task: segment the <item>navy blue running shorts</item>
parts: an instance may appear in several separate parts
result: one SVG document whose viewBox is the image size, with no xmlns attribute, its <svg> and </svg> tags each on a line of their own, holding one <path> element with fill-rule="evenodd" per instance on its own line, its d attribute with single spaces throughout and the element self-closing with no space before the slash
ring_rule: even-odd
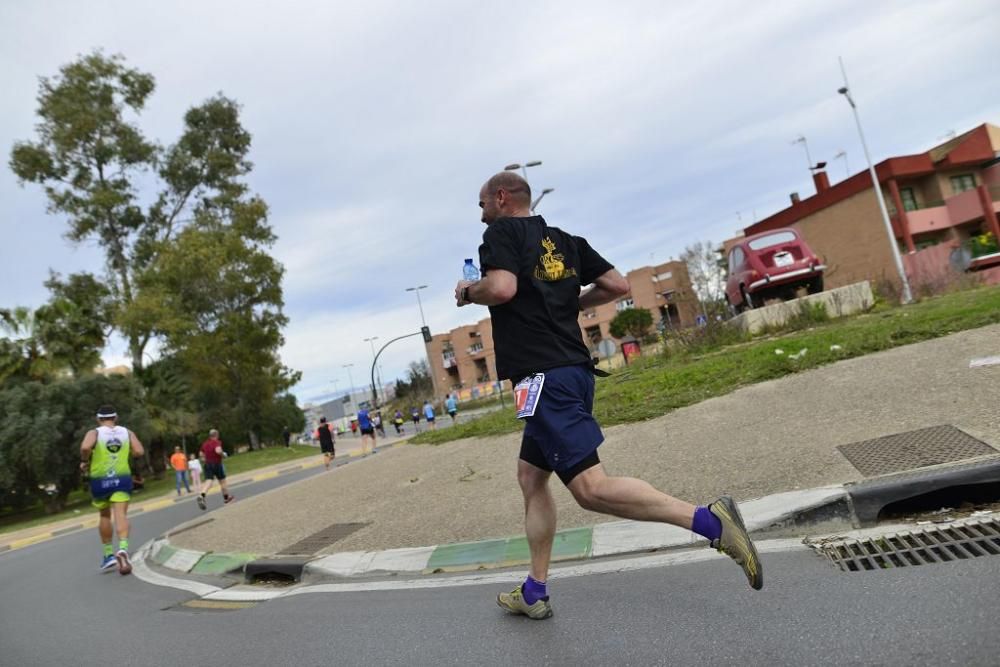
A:
<svg viewBox="0 0 1000 667">
<path fill-rule="evenodd" d="M 224 467 L 222 463 L 215 464 L 206 462 L 204 468 L 205 480 L 216 479 L 221 480 L 226 479 L 227 476 Z"/>
<path fill-rule="evenodd" d="M 596 450 L 605 439 L 599 425 L 592 415 L 595 381 L 590 365 L 577 365 L 546 370 L 544 383 L 534 416 L 527 417 L 519 458 L 541 469 L 555 471 L 565 485 L 576 475 L 599 462 Z"/>
</svg>

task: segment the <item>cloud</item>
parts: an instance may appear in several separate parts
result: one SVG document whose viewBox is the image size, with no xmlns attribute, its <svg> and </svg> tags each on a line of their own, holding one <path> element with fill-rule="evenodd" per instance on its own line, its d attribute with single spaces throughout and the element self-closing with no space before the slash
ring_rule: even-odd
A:
<svg viewBox="0 0 1000 667">
<path fill-rule="evenodd" d="M 814 160 L 827 160 L 845 148 L 854 172 L 864 165 L 850 110 L 836 92 L 842 81 L 836 56 L 843 55 L 875 159 L 925 149 L 946 132 L 1000 119 L 993 38 L 1000 26 L 993 0 L 822 4 L 793 2 L 688 4 L 514 1 L 500 6 L 440 0 L 411 5 L 383 0 L 354 4 L 235 2 L 104 3 L 97 6 L 53 0 L 0 6 L 1 148 L 32 135 L 37 75 L 50 75 L 76 55 L 100 46 L 157 77 L 157 89 L 141 119 L 143 129 L 166 144 L 177 138 L 184 110 L 221 90 L 241 102 L 244 123 L 253 135 L 251 187 L 269 202 L 275 254 L 285 267 L 285 308 L 290 320 L 282 358 L 304 373 L 299 393 L 320 392 L 345 362 L 362 368 L 371 355 L 362 337 L 386 339 L 420 326 L 414 295 L 404 288 L 421 284 L 425 318 L 436 333 L 486 315 L 486 310 L 455 309 L 451 293 L 464 257 L 474 257 L 482 233 L 475 196 L 483 180 L 509 162 L 544 161 L 528 174 L 534 188 L 554 187 L 539 208 L 549 222 L 583 235 L 622 270 L 678 256 L 690 242 L 728 238 L 739 228 L 786 206 L 788 192 L 813 190 L 795 135 L 806 135 Z M 0 284 L 0 305 L 41 303 L 48 266 L 60 271 L 102 270 L 103 260 L 94 247 L 72 247 L 60 238 L 66 222 L 47 215 L 45 197 L 35 185 L 19 188 L 9 171 L 0 172 L 0 228 L 17 242 L 0 246 L 0 260 L 11 277 Z M 384 371 L 393 378 L 424 353 L 416 338 L 386 350 Z"/>
</svg>

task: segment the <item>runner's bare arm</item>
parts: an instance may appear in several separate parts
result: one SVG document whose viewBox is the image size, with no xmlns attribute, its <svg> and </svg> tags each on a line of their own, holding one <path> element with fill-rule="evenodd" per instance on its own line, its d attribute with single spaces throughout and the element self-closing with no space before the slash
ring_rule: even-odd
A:
<svg viewBox="0 0 1000 667">
<path fill-rule="evenodd" d="M 96 430 L 89 430 L 82 441 L 80 450 L 81 460 L 80 467 L 85 470 L 89 468 L 92 451 L 96 443 L 96 438 L 97 434 Z"/>
<path fill-rule="evenodd" d="M 581 293 L 579 301 L 581 309 L 591 308 L 614 300 L 629 293 L 630 289 L 628 281 L 615 269 L 611 269 L 600 276 L 595 280 L 593 286 Z"/>
<path fill-rule="evenodd" d="M 135 433 L 129 430 L 130 442 L 130 448 L 132 456 L 139 457 L 144 455 L 144 447 L 141 442 L 135 434 Z"/>
<path fill-rule="evenodd" d="M 490 269 L 484 278 L 476 282 L 458 281 L 455 292 L 456 303 L 459 307 L 473 303 L 490 306 L 503 304 L 509 301 L 517 294 L 517 278 L 514 273 L 500 269 Z"/>
</svg>

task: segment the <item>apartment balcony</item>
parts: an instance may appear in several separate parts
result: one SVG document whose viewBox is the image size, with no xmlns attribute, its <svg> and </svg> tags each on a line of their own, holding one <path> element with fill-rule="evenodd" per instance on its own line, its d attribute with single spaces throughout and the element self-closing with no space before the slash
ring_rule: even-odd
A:
<svg viewBox="0 0 1000 667">
<path fill-rule="evenodd" d="M 467 349 L 467 353 L 471 356 L 477 356 L 481 355 L 484 351 L 484 347 L 482 343 L 476 343 L 471 346 Z"/>
<path fill-rule="evenodd" d="M 442 358 L 442 364 L 444 369 L 448 369 L 450 368 L 457 367 L 458 363 L 454 355 L 444 355 Z"/>
</svg>

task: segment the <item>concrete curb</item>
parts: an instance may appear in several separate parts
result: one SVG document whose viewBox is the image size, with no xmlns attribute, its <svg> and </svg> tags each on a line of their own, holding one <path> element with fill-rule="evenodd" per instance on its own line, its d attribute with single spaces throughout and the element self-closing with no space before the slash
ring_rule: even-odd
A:
<svg viewBox="0 0 1000 667">
<path fill-rule="evenodd" d="M 167 535 L 153 542 L 149 559 L 161 566 L 181 573 L 200 574 L 234 573 L 242 569 L 247 581 L 275 574 L 301 581 L 397 574 L 432 574 L 484 570 L 526 565 L 530 560 L 525 535 L 469 542 L 377 551 L 351 551 L 313 558 L 270 556 L 235 553 L 196 552 L 172 547 Z M 557 531 L 553 546 L 553 562 L 580 560 L 705 544 L 704 540 L 681 528 L 651 522 L 618 521 L 587 527 Z M 810 518 L 819 510 L 846 504 L 846 493 L 842 485 L 780 493 L 739 504 L 748 530 L 756 535 L 780 533 L 791 525 L 799 526 L 815 522 Z"/>
<path fill-rule="evenodd" d="M 182 550 L 171 546 L 166 535 L 152 544 L 151 559 L 163 567 L 190 574 L 213 574 L 234 573 L 242 569 L 247 582 L 271 575 L 294 579 L 327 580 L 370 576 L 454 573 L 522 566 L 531 562 L 525 535 L 468 542 L 376 551 L 351 551 L 316 557 L 258 556 L 240 553 L 222 554 Z M 880 510 L 891 503 L 947 488 L 987 482 L 1000 484 L 1000 456 L 989 456 L 845 484 L 779 493 L 738 503 L 748 531 L 756 537 L 779 537 L 808 532 L 826 533 L 872 525 Z M 653 522 L 617 521 L 556 532 L 552 553 L 552 562 L 585 560 L 706 544 L 705 540 L 687 530 Z"/>
</svg>

